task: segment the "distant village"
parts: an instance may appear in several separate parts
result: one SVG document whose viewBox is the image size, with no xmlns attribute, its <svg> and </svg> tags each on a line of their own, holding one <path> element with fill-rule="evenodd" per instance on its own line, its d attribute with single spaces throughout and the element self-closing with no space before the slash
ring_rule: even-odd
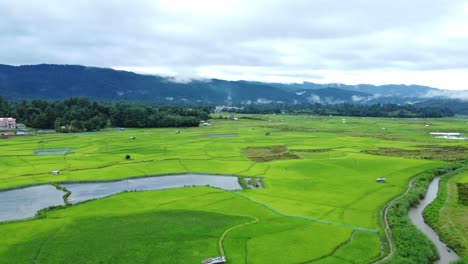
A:
<svg viewBox="0 0 468 264">
<path fill-rule="evenodd" d="M 26 130 L 26 126 L 22 124 L 17 123 L 15 118 L 9 117 L 0 117 L 0 131 L 2 131 L 1 136 L 1 138 L 6 139 L 8 139 L 12 134 L 9 132 L 13 131 L 14 135 L 25 135 L 29 134 L 23 130 Z"/>
</svg>

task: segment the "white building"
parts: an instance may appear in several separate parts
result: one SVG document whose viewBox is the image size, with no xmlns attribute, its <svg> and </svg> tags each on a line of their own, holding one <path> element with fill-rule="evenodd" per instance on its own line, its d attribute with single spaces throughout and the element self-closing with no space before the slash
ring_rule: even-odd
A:
<svg viewBox="0 0 468 264">
<path fill-rule="evenodd" d="M 15 129 L 16 127 L 16 120 L 15 118 L 7 117 L 0 117 L 0 128 L 7 129 Z"/>
</svg>

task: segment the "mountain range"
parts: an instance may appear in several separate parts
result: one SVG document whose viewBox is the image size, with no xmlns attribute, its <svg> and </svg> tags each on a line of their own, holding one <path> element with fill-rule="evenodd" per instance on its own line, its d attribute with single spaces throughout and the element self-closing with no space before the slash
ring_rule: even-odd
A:
<svg viewBox="0 0 468 264">
<path fill-rule="evenodd" d="M 154 105 L 169 104 L 191 105 L 196 104 L 225 105 L 274 104 L 303 104 L 310 103 L 333 104 L 342 103 L 365 104 L 387 103 L 404 104 L 413 104 L 423 106 L 446 106 L 456 113 L 468 114 L 468 91 L 452 91 L 417 85 L 403 85 L 393 84 L 377 86 L 368 84 L 348 85 L 336 83 L 328 84 L 320 84 L 308 82 L 290 84 L 247 81 L 231 81 L 215 79 L 193 80 L 186 82 L 179 82 L 172 78 L 152 75 L 144 75 L 131 72 L 111 69 L 71 65 L 39 64 L 18 66 L 0 65 L 0 95 L 11 100 L 34 99 L 62 99 L 72 97 L 87 97 L 93 100 L 98 100 L 110 102 L 121 101 L 128 101 L 146 103 Z"/>
</svg>

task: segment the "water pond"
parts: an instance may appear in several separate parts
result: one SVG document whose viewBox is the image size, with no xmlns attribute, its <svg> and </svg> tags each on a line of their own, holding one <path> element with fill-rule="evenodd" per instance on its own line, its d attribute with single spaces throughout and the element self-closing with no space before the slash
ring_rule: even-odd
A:
<svg viewBox="0 0 468 264">
<path fill-rule="evenodd" d="M 444 139 L 461 140 L 468 140 L 468 137 L 464 137 L 460 135 L 462 134 L 458 132 L 430 132 L 430 135 L 435 136 L 433 137 Z"/>
<path fill-rule="evenodd" d="M 0 221 L 5 221 L 21 219 L 33 217 L 38 210 L 51 206 L 64 205 L 63 196 L 65 193 L 51 185 L 38 185 L 40 186 L 35 186 L 18 189 L 9 190 L 0 192 Z"/>
<path fill-rule="evenodd" d="M 183 175 L 161 176 L 152 177 L 138 178 L 121 180 L 121 181 L 104 182 L 76 183 L 62 184 L 62 186 L 72 192 L 68 199 L 70 203 L 75 203 L 87 200 L 105 197 L 114 194 L 125 191 L 138 191 L 155 190 L 181 187 L 188 186 L 209 186 L 226 190 L 234 190 L 241 189 L 241 187 L 236 176 L 226 176 L 194 174 L 187 174 Z"/>
<path fill-rule="evenodd" d="M 101 198 L 125 191 L 137 191 L 156 190 L 189 186 L 209 186 L 226 190 L 235 190 L 242 189 L 236 176 L 207 175 L 201 174 L 184 174 L 182 175 L 160 176 L 127 179 L 115 181 L 76 183 L 66 183 L 60 185 L 71 191 L 68 202 L 76 203 L 88 200 Z M 65 193 L 51 185 L 39 185 L 35 186 L 9 190 L 0 192 L 0 221 L 6 221 L 22 219 L 33 217 L 39 210 L 51 206 L 64 205 L 63 196 Z"/>
</svg>

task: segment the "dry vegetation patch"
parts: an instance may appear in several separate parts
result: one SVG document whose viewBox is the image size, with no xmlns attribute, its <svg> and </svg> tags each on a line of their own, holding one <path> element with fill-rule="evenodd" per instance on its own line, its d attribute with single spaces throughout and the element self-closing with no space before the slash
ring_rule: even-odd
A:
<svg viewBox="0 0 468 264">
<path fill-rule="evenodd" d="M 468 159 L 468 148 L 461 146 L 444 146 L 427 145 L 423 146 L 416 146 L 422 148 L 420 149 L 413 150 L 394 148 L 380 148 L 376 150 L 365 150 L 361 152 L 375 155 L 388 156 L 393 156 L 406 158 L 419 159 L 430 159 L 448 161 L 457 161 L 464 160 Z"/>
<path fill-rule="evenodd" d="M 468 206 L 468 183 L 457 183 L 458 195 L 458 202 L 463 205 Z"/>
<path fill-rule="evenodd" d="M 298 126 L 294 126 L 286 125 L 280 124 L 282 125 L 269 125 L 265 126 L 266 128 L 277 129 L 282 132 L 303 132 L 307 131 L 311 132 L 312 130 L 312 129 L 304 127 Z"/>
<path fill-rule="evenodd" d="M 315 153 L 328 152 L 334 150 L 332 149 L 291 149 L 292 152 L 296 152 L 311 153 Z"/>
<path fill-rule="evenodd" d="M 248 147 L 243 150 L 244 155 L 248 157 L 251 160 L 257 162 L 267 162 L 277 160 L 295 159 L 299 159 L 300 157 L 290 152 L 286 146 L 264 146 L 260 147 Z"/>
</svg>

